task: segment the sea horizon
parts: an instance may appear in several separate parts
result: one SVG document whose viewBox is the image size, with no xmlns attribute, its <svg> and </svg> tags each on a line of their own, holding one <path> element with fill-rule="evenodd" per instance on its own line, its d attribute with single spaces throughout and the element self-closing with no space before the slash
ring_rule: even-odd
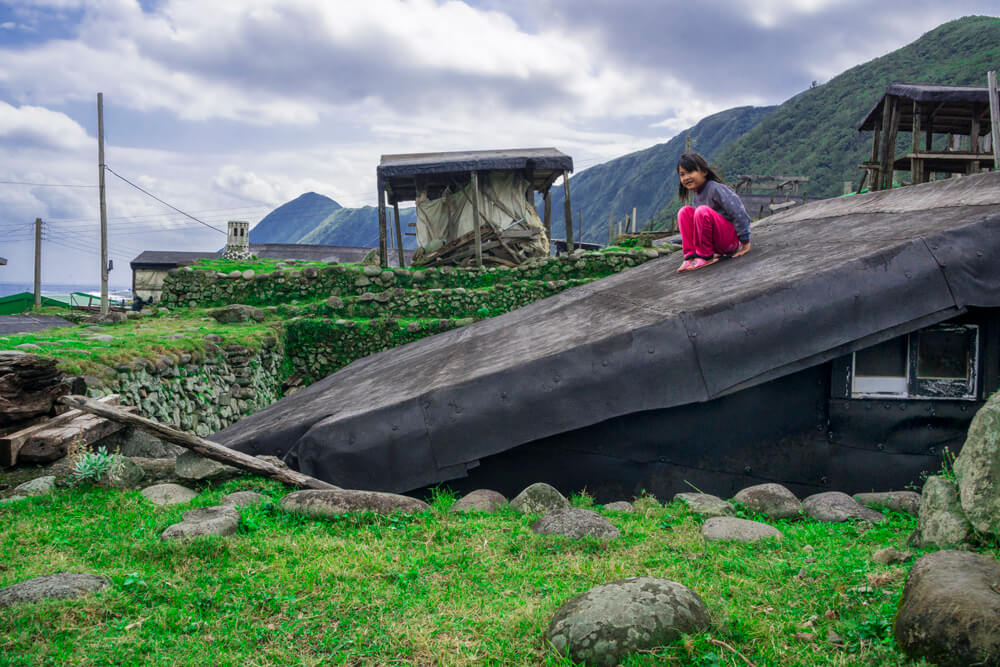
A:
<svg viewBox="0 0 1000 667">
<path fill-rule="evenodd" d="M 100 284 L 44 283 L 40 286 L 43 294 L 68 294 L 74 292 L 100 292 Z M 26 292 L 33 292 L 34 288 L 33 283 L 17 282 L 0 282 L 0 297 Z M 109 285 L 109 292 L 123 292 L 132 290 L 129 285 Z"/>
</svg>

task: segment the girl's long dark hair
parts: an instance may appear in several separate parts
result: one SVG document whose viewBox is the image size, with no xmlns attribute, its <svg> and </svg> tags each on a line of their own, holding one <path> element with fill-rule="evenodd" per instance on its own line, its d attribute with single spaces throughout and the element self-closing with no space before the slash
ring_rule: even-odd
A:
<svg viewBox="0 0 1000 667">
<path fill-rule="evenodd" d="M 722 179 L 710 168 L 704 157 L 695 152 L 685 152 L 679 158 L 675 172 L 682 167 L 688 172 L 700 170 L 706 172 L 706 181 L 716 181 L 723 184 Z M 681 184 L 679 184 L 678 196 L 681 202 L 686 203 L 689 199 L 689 191 Z"/>
</svg>

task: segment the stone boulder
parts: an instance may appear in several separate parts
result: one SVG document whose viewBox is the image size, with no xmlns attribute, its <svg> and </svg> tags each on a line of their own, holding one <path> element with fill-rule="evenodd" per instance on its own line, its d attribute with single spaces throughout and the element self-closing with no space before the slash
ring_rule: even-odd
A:
<svg viewBox="0 0 1000 667">
<path fill-rule="evenodd" d="M 55 489 L 56 483 L 56 477 L 52 475 L 47 475 L 30 480 L 23 483 L 14 488 L 13 492 L 15 495 L 28 496 L 36 496 L 49 494 Z"/>
<path fill-rule="evenodd" d="M 214 506 L 200 509 L 190 510 L 182 515 L 182 522 L 168 527 L 161 535 L 161 540 L 183 539 L 214 535 L 219 536 L 228 536 L 236 533 L 241 516 L 238 510 L 231 506 Z"/>
<path fill-rule="evenodd" d="M 548 627 L 547 639 L 560 655 L 567 655 L 574 661 L 597 667 L 614 667 L 629 654 L 671 644 L 683 635 L 700 632 L 708 628 L 710 621 L 707 607 L 697 594 L 682 584 L 662 578 L 638 577 L 615 581 L 597 586 L 569 600 L 558 609 Z"/>
<path fill-rule="evenodd" d="M 623 512 L 634 512 L 634 506 L 629 501 L 616 501 L 604 505 L 603 509 L 608 511 Z"/>
<path fill-rule="evenodd" d="M 487 512 L 491 513 L 497 511 L 506 505 L 508 501 L 506 497 L 498 492 L 486 489 L 479 489 L 469 493 L 452 505 L 450 511 L 455 513 L 462 512 Z"/>
<path fill-rule="evenodd" d="M 970 665 L 1000 665 L 1000 561 L 991 556 L 959 551 L 940 551 L 920 557 L 912 567 L 907 579 L 894 625 L 894 635 L 901 650 L 913 659 L 925 659 L 931 663 L 947 667 Z"/>
<path fill-rule="evenodd" d="M 735 513 L 735 508 L 729 503 L 714 495 L 701 493 L 678 493 L 674 495 L 674 501 L 679 501 L 684 502 L 691 511 L 703 517 L 710 517 L 733 516 Z"/>
<path fill-rule="evenodd" d="M 195 491 L 181 485 L 170 483 L 160 484 L 147 487 L 141 491 L 141 495 L 152 503 L 161 506 L 187 503 L 198 495 Z"/>
<path fill-rule="evenodd" d="M 907 513 L 913 516 L 918 516 L 921 499 L 920 494 L 912 491 L 891 491 L 887 492 L 858 493 L 853 496 L 858 503 L 868 507 L 878 507 L 898 512 Z"/>
<path fill-rule="evenodd" d="M 733 499 L 754 511 L 761 513 L 772 519 L 798 518 L 802 511 L 802 503 L 793 493 L 781 484 L 773 483 L 766 483 L 745 488 L 738 492 Z"/>
<path fill-rule="evenodd" d="M 602 540 L 614 539 L 620 536 L 620 531 L 597 512 L 578 508 L 563 508 L 552 511 L 531 524 L 531 530 L 537 534 L 546 535 L 556 535 L 576 539 L 591 537 Z"/>
<path fill-rule="evenodd" d="M 18 604 L 53 599 L 74 599 L 109 588 L 111 582 L 107 578 L 93 574 L 61 572 L 53 574 L 44 575 L 23 581 L 8 587 L 0 589 L 0 609 Z"/>
<path fill-rule="evenodd" d="M 414 498 L 390 493 L 356 490 L 336 489 L 338 490 L 304 490 L 291 493 L 282 498 L 281 507 L 286 511 L 311 517 L 326 518 L 335 518 L 340 515 L 350 513 L 371 512 L 379 514 L 390 514 L 396 512 L 414 513 L 430 509 L 426 502 Z"/>
<path fill-rule="evenodd" d="M 145 477 L 145 472 L 143 468 L 129 458 L 118 456 L 116 464 L 109 471 L 96 481 L 97 486 L 104 488 L 123 490 L 137 488 L 143 481 Z"/>
<path fill-rule="evenodd" d="M 972 527 L 964 513 L 960 501 L 958 488 L 954 481 L 941 477 L 933 476 L 927 479 L 922 490 L 922 497 L 918 520 L 917 541 L 921 547 L 949 548 L 968 543 L 972 536 Z"/>
<path fill-rule="evenodd" d="M 989 535 L 1000 536 L 1000 392 L 996 392 L 977 413 L 971 422 L 966 441 L 954 464 L 954 470 L 960 493 L 961 506 L 969 521 L 976 530 Z"/>
<path fill-rule="evenodd" d="M 912 553 L 908 551 L 901 551 L 891 547 L 878 549 L 872 556 L 873 562 L 885 565 L 901 564 L 907 561 L 913 557 Z"/>
<path fill-rule="evenodd" d="M 545 514 L 552 511 L 569 507 L 569 501 L 556 489 L 550 485 L 543 482 L 539 482 L 529 486 L 516 496 L 510 503 L 511 508 L 523 514 Z"/>
<path fill-rule="evenodd" d="M 192 482 L 199 482 L 218 481 L 236 477 L 243 473 L 239 469 L 213 460 L 202 457 L 190 450 L 186 450 L 175 458 L 175 472 L 178 478 Z"/>
<path fill-rule="evenodd" d="M 236 507 L 249 507 L 265 503 L 269 501 L 268 496 L 254 491 L 247 490 L 230 493 L 224 496 L 221 504 Z"/>
<path fill-rule="evenodd" d="M 884 522 L 887 518 L 880 513 L 861 505 L 849 495 L 841 492 L 826 492 L 812 495 L 804 499 L 803 506 L 807 515 L 817 520 L 827 522 L 842 522 L 851 519 L 858 519 L 876 523 Z"/>
<path fill-rule="evenodd" d="M 217 321 L 221 323 L 237 323 L 246 322 L 252 320 L 259 322 L 266 319 L 266 312 L 259 308 L 252 306 L 240 304 L 234 304 L 209 311 L 209 315 Z"/>
<path fill-rule="evenodd" d="M 763 523 L 732 517 L 712 517 L 707 520 L 702 527 L 701 532 L 706 541 L 728 541 L 755 542 L 762 539 L 783 539 L 783 533 L 771 526 Z"/>
</svg>

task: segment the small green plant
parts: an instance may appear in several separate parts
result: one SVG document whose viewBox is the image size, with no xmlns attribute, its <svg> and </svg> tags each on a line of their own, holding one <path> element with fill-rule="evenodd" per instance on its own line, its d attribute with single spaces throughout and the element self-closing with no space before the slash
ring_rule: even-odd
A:
<svg viewBox="0 0 1000 667">
<path fill-rule="evenodd" d="M 123 459 L 120 455 L 109 453 L 106 448 L 102 447 L 95 452 L 91 451 L 83 451 L 75 462 L 72 472 L 72 480 L 77 484 L 96 483 L 106 476 L 113 476 L 119 473 L 123 465 Z"/>
</svg>

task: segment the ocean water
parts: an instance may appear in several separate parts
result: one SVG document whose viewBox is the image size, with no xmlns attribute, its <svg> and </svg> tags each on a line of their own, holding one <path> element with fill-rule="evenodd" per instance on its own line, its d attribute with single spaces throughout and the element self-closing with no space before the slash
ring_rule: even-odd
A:
<svg viewBox="0 0 1000 667">
<path fill-rule="evenodd" d="M 73 292 L 100 292 L 100 284 L 64 284 L 48 283 L 42 282 L 42 294 L 67 294 Z M 0 297 L 6 296 L 23 292 L 33 292 L 34 287 L 32 283 L 10 283 L 0 282 Z M 121 286 L 109 285 L 109 292 L 124 293 L 129 292 L 131 288 L 127 285 Z"/>
</svg>

